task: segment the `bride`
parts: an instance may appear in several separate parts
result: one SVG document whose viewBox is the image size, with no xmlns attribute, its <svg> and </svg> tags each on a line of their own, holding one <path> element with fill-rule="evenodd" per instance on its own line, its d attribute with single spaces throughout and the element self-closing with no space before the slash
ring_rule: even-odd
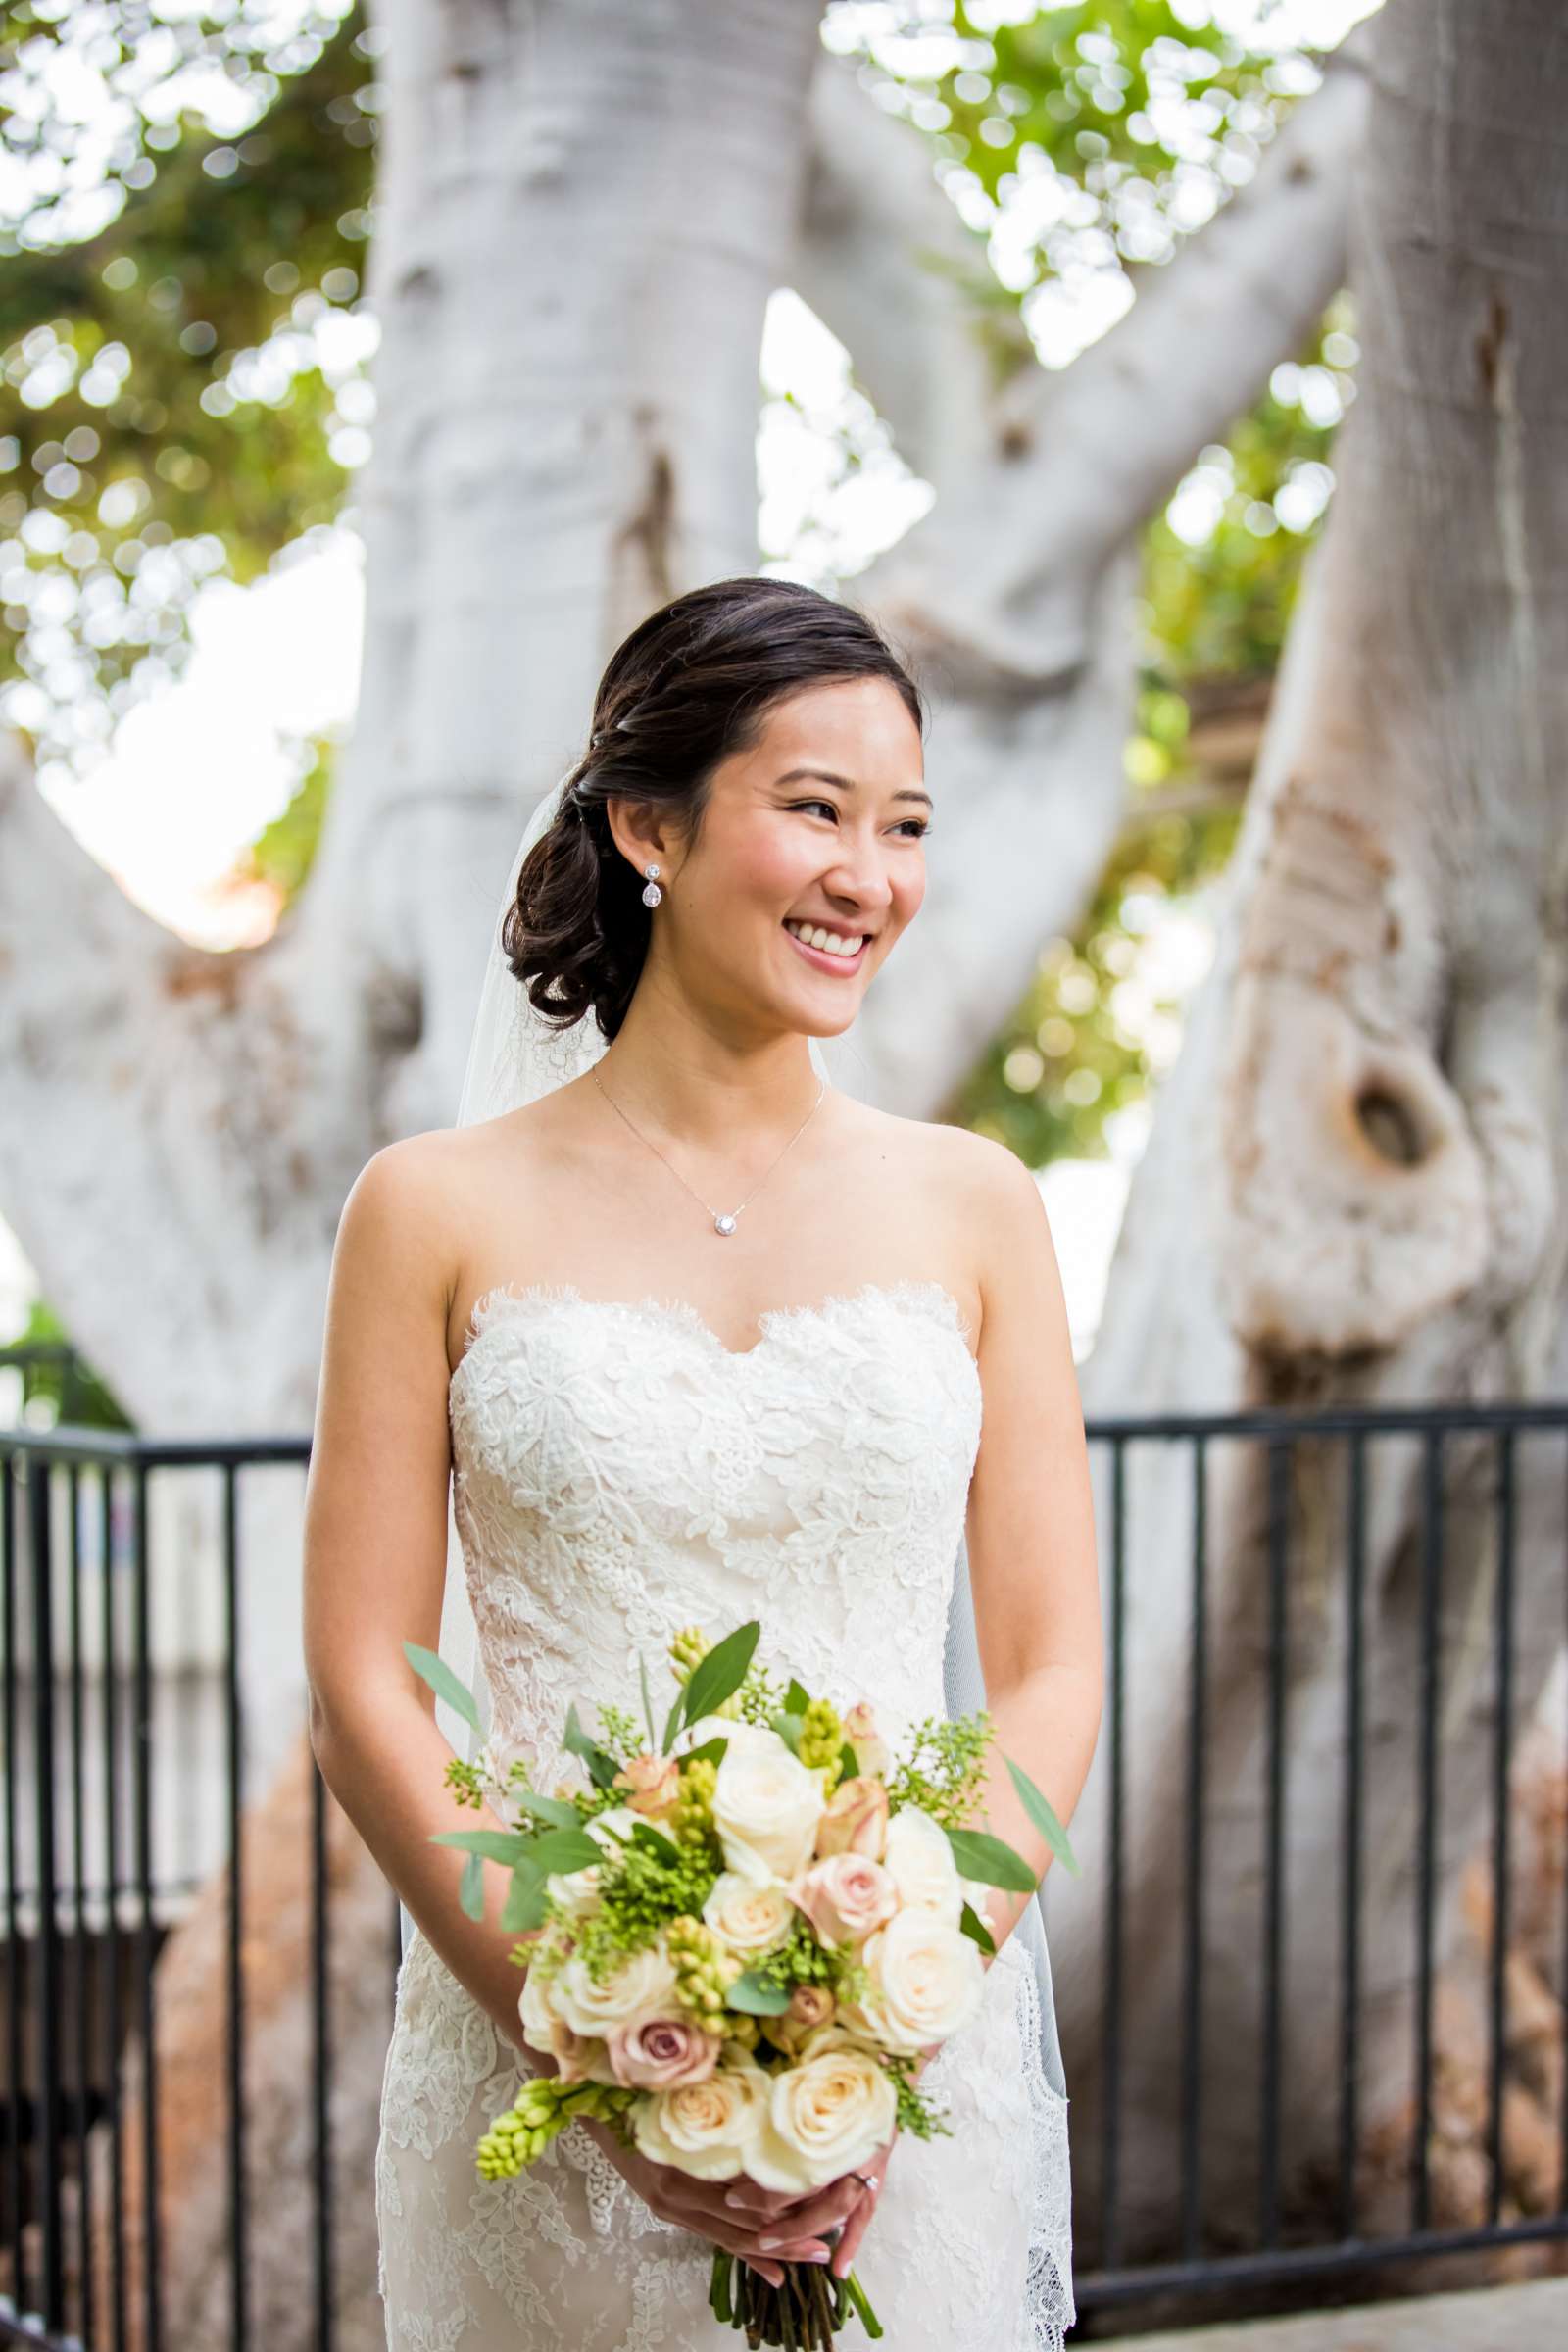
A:
<svg viewBox="0 0 1568 2352">
<path fill-rule="evenodd" d="M 949 1605 L 969 1606 L 996 1737 L 984 1818 L 1042 1873 L 1051 1855 L 1000 1762 L 1011 1755 L 1068 1821 L 1087 1776 L 1102 1705 L 1100 1614 L 1084 1433 L 1055 1259 L 1037 1185 L 1009 1150 L 959 1128 L 887 1114 L 830 1083 L 820 1040 L 839 1040 L 923 903 L 932 804 L 922 781 L 923 703 L 907 672 L 862 613 L 797 584 L 741 576 L 676 598 L 626 637 L 600 681 L 589 747 L 524 832 L 482 996 L 458 1125 L 386 1146 L 355 1181 L 336 1235 L 307 1502 L 305 1630 L 313 1742 L 322 1773 L 407 1907 L 375 2173 L 381 2286 L 392 2352 L 717 2352 L 738 2342 L 707 2303 L 714 2242 L 776 2280 L 783 2259 L 854 2264 L 897 2352 L 1058 2352 L 1071 2317 L 1066 2101 L 1042 2065 L 1043 1945 L 1031 1897 L 990 1890 L 994 1939 L 979 2018 L 926 2068 L 952 2132 L 891 2141 L 867 2167 L 803 2198 L 696 2180 L 625 2150 L 606 2127 L 579 2120 L 518 2180 L 481 2180 L 472 2143 L 542 2058 L 521 2042 L 519 1976 L 498 1919 L 509 1873 L 492 1863 L 483 1924 L 459 1907 L 460 1855 L 431 1837 L 472 1823 L 443 1785 L 452 1746 L 402 1643 L 434 1646 L 473 1687 L 494 1754 L 526 1753 L 554 1786 L 567 1704 L 623 1697 L 639 1652 L 661 1676 L 674 1632 L 762 1619 L 764 1652 L 842 1707 L 867 1699 L 890 1741 L 943 1711 Z"/>
</svg>

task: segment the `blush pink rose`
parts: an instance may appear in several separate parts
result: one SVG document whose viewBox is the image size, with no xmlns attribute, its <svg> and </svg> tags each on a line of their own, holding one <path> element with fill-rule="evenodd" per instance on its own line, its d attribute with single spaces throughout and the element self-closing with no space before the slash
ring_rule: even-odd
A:
<svg viewBox="0 0 1568 2352">
<path fill-rule="evenodd" d="M 654 2091 L 672 2089 L 706 2081 L 715 2070 L 720 2046 L 719 2039 L 685 2019 L 655 2019 L 615 2030 L 607 2036 L 607 2053 L 616 2081 L 621 2086 Z"/>
<path fill-rule="evenodd" d="M 561 2081 L 568 2085 L 590 2081 L 618 2081 L 608 2064 L 606 2044 L 601 2037 L 580 2034 L 561 2019 L 553 2019 L 550 2028 L 550 2053 L 557 2061 Z"/>
<path fill-rule="evenodd" d="M 883 1865 L 864 1854 L 846 1850 L 814 1862 L 791 1884 L 788 1890 L 797 1907 L 805 1913 L 820 1941 L 831 1944 L 849 1940 L 859 1943 L 892 1916 L 898 1905 L 898 1891 L 892 1877 Z"/>
<path fill-rule="evenodd" d="M 880 1861 L 885 1848 L 889 1811 L 886 1788 L 879 1779 L 860 1774 L 840 1783 L 819 1818 L 814 1844 L 816 1856 L 823 1857 L 850 1851 Z"/>
<path fill-rule="evenodd" d="M 870 1704 L 862 1700 L 856 1703 L 844 1714 L 842 1726 L 845 1738 L 854 1750 L 860 1775 L 881 1775 L 886 1773 L 891 1759 L 889 1748 L 878 1730 Z"/>
<path fill-rule="evenodd" d="M 643 1753 L 632 1758 L 615 1776 L 615 1785 L 631 1790 L 628 1801 L 631 1810 L 650 1820 L 661 1820 L 672 1810 L 680 1795 L 679 1764 L 675 1758 Z"/>
</svg>

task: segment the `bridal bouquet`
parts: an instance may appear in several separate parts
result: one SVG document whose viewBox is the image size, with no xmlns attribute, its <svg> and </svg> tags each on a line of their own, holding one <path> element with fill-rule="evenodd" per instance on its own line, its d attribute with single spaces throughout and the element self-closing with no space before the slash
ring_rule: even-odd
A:
<svg viewBox="0 0 1568 2352">
<path fill-rule="evenodd" d="M 900 2129 L 924 2136 L 950 2129 L 916 2078 L 927 2056 L 974 2017 L 993 1941 L 984 1914 L 986 1886 L 1032 1892 L 1037 1875 L 1011 1845 L 970 1825 L 992 1731 L 988 1715 L 925 1720 L 896 1761 L 863 1703 L 843 1713 L 753 1660 L 761 1629 L 754 1619 L 711 1645 L 698 1628 L 678 1634 L 669 1650 L 680 1688 L 657 1738 L 646 1662 L 641 1665 L 642 1717 L 602 1704 L 597 1738 L 568 1710 L 564 1747 L 582 1767 L 579 1785 L 539 1791 L 533 1759 L 493 1742 L 475 1764 L 452 1760 L 446 1777 L 464 1804 L 489 1805 L 508 1828 L 442 1833 L 436 1840 L 466 1852 L 461 1898 L 468 1916 L 483 1919 L 485 1859 L 513 1867 L 501 1927 L 520 1938 L 512 1955 L 526 1972 L 518 2006 L 526 2044 L 556 2059 L 558 2074 L 534 2076 L 477 2143 L 477 2169 L 485 2179 L 517 2175 L 577 2116 L 599 2119 L 650 2159 L 709 2181 L 741 2178 L 798 2197 L 863 2166 Z M 853 2310 L 873 2337 L 883 2331 L 854 2273 L 839 2280 L 821 2263 L 784 2262 L 780 2287 L 715 2248 L 710 2301 L 718 2320 L 745 2328 L 749 2343 L 827 2348 Z M 1078 1867 L 1054 1812 L 1026 1773 L 1005 1759 L 1025 1809 L 1071 1871 Z M 476 1729 L 472 1697 L 435 1654 L 406 1642 L 409 1661 Z"/>
</svg>

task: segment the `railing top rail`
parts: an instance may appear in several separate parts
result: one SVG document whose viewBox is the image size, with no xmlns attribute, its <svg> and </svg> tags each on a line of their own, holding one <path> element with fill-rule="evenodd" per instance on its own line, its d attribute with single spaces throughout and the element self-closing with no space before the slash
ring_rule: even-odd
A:
<svg viewBox="0 0 1568 2352">
<path fill-rule="evenodd" d="M 1568 1429 L 1568 1397 L 1512 1401 L 1388 1404 L 1295 1411 L 1272 1408 L 1087 1415 L 1085 1434 L 1092 1443 L 1135 1439 L 1255 1438 L 1288 1440 L 1320 1436 L 1409 1434 L 1438 1431 Z M 149 1467 L 242 1465 L 261 1462 L 308 1463 L 313 1441 L 309 1435 L 222 1435 L 158 1438 L 61 1423 L 52 1428 L 0 1425 L 0 1460 L 10 1454 L 79 1462 Z"/>
</svg>

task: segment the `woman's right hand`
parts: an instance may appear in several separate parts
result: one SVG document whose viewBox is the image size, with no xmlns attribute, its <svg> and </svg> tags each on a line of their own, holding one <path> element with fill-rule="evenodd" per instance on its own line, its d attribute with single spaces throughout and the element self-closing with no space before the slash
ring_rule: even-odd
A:
<svg viewBox="0 0 1568 2352">
<path fill-rule="evenodd" d="M 853 2177 L 796 2198 L 770 2194 L 749 2180 L 705 2181 L 626 2147 L 609 2126 L 584 2118 L 579 2120 L 620 2174 L 659 2218 L 695 2232 L 743 2259 L 774 2285 L 782 2284 L 784 2261 L 828 2261 L 832 2248 L 822 2233 L 843 2224 L 865 2190 Z"/>
</svg>

